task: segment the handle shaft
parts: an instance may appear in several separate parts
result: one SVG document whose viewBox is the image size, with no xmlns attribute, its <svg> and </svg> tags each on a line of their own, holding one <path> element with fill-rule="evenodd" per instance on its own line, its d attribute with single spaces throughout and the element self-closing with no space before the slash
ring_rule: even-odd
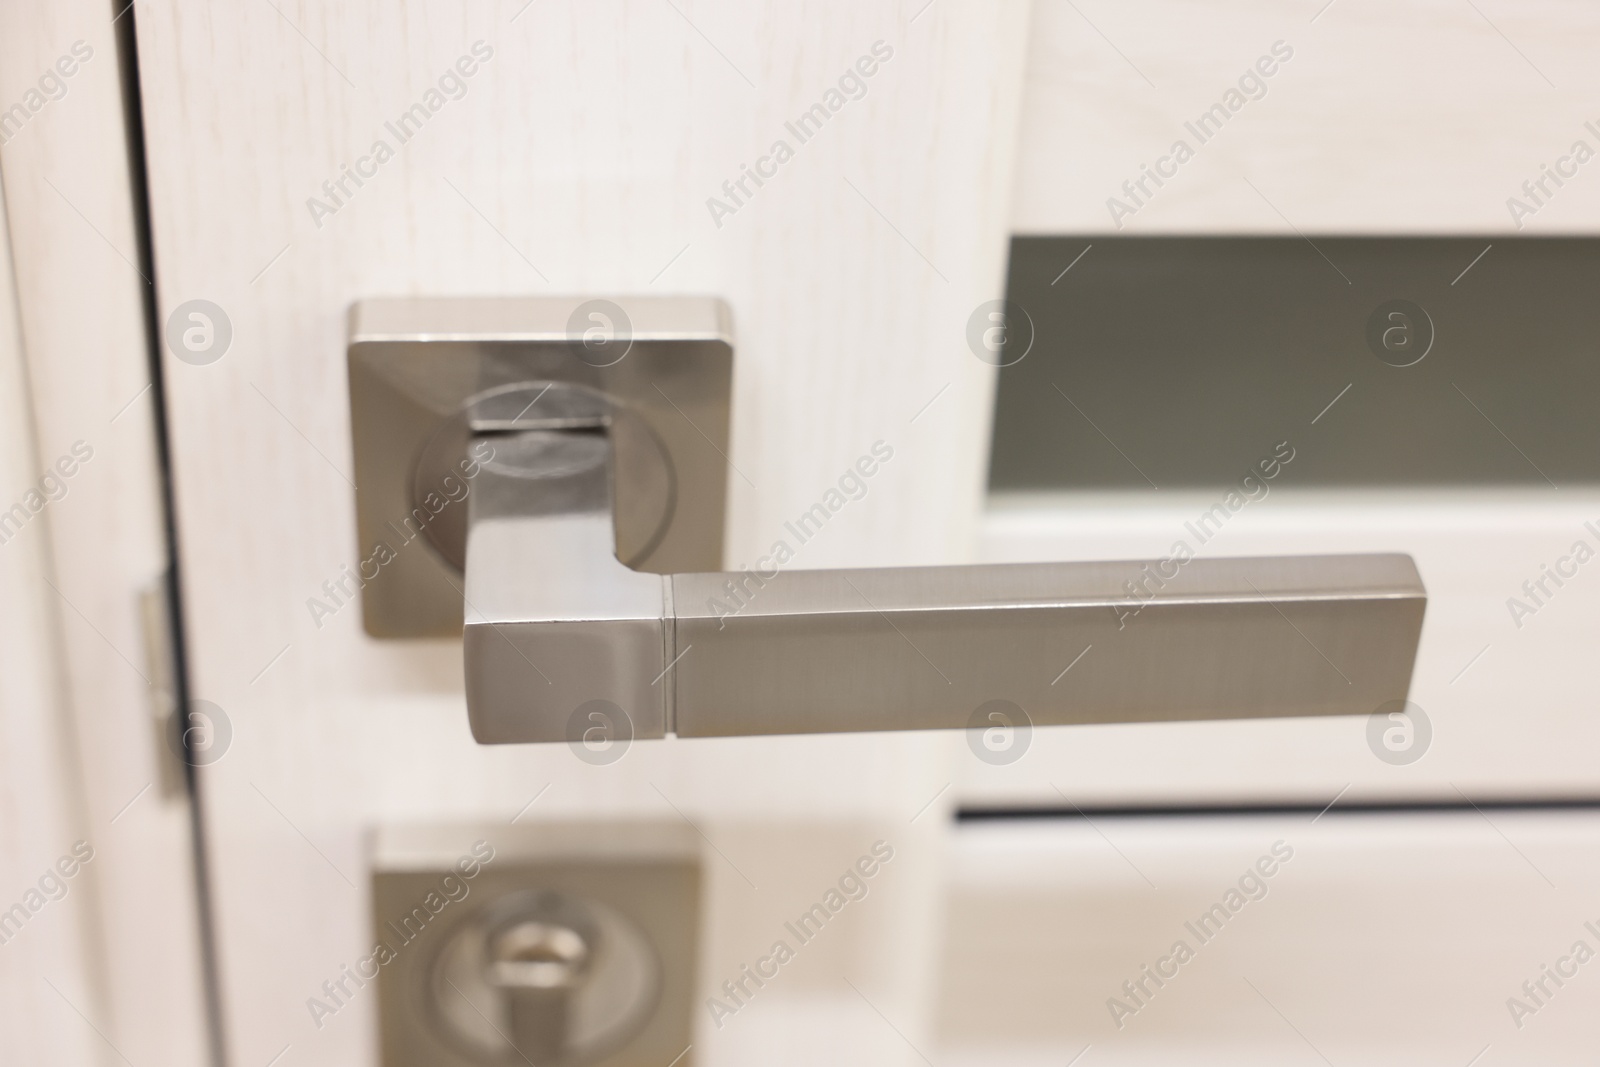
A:
<svg viewBox="0 0 1600 1067">
<path fill-rule="evenodd" d="M 1017 704 L 1035 725 L 1370 713 L 1408 690 L 1425 604 L 1425 590 L 1409 556 L 1371 555 L 1175 561 L 1031 564 L 782 573 L 767 581 L 756 575 L 693 574 L 672 576 L 675 733 L 696 736 L 968 727 L 977 708 L 995 699 Z"/>
<path fill-rule="evenodd" d="M 978 708 L 997 699 L 1016 705 L 1034 725 L 1360 714 L 1407 695 L 1427 597 L 1407 555 L 1365 555 L 1142 562 L 1056 563 L 781 573 L 767 580 L 751 574 L 652 575 L 628 570 L 612 554 L 609 512 L 489 519 L 474 523 L 468 554 L 465 646 L 468 705 L 475 735 L 481 742 L 576 741 L 606 730 L 620 708 L 630 737 L 711 736 L 969 727 Z"/>
</svg>

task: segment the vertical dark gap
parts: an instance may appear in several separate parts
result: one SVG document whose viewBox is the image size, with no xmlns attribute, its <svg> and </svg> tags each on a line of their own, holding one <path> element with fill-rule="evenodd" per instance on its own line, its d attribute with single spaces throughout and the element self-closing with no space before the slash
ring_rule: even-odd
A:
<svg viewBox="0 0 1600 1067">
<path fill-rule="evenodd" d="M 167 554 L 166 597 L 172 636 L 174 700 L 182 716 L 191 698 L 181 586 L 169 415 L 160 349 L 147 166 L 135 24 L 136 14 L 132 0 L 112 0 L 122 91 L 138 260 L 143 274 L 153 282 L 144 292 L 144 329 L 154 407 Z M 211 1062 L 218 1067 L 226 1067 L 226 1053 L 204 816 L 194 758 L 184 759 L 184 774 L 190 812 L 202 972 Z M 192 731 L 184 730 L 186 750 Z"/>
</svg>

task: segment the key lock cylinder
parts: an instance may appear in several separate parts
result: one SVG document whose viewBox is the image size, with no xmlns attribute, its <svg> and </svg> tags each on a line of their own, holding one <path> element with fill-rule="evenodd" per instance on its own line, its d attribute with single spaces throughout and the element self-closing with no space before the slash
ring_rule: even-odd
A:
<svg viewBox="0 0 1600 1067">
<path fill-rule="evenodd" d="M 649 940 L 628 918 L 602 904 L 549 890 L 526 890 L 501 896 L 475 918 L 454 930 L 434 959 L 428 978 L 425 1013 L 445 1039 L 473 1061 L 488 1064 L 530 1062 L 557 1067 L 594 1063 L 628 1042 L 648 1020 L 660 997 L 661 964 Z"/>
<path fill-rule="evenodd" d="M 501 1067 L 531 1063 L 544 1067 L 664 1067 L 691 1042 L 701 889 L 701 842 L 694 830 L 680 822 L 526 821 L 510 826 L 381 826 L 375 833 L 371 851 L 374 939 L 392 950 L 378 970 L 380 1035 L 384 1067 Z"/>
</svg>

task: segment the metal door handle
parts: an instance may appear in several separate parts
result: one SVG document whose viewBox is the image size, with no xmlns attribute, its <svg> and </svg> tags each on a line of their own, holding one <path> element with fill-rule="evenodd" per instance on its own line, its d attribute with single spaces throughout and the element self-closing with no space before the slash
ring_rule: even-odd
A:
<svg viewBox="0 0 1600 1067">
<path fill-rule="evenodd" d="M 683 475 L 682 465 L 643 450 L 623 460 L 616 445 L 629 406 L 610 393 L 603 375 L 546 376 L 549 363 L 519 371 L 465 397 L 459 410 L 456 450 L 472 442 L 484 458 L 459 522 L 467 702 L 474 737 L 485 743 L 580 740 L 590 720 L 613 727 L 620 712 L 632 737 L 708 736 L 973 727 L 984 723 L 985 709 L 1012 708 L 1034 725 L 1369 713 L 1407 695 L 1425 607 L 1426 592 L 1408 555 L 1361 555 L 718 573 L 642 571 L 618 560 L 623 487 Z M 354 381 L 360 332 L 351 344 Z"/>
<path fill-rule="evenodd" d="M 472 514 L 467 550 L 465 654 L 468 704 L 474 735 L 482 742 L 575 740 L 573 712 L 602 700 L 627 714 L 634 737 L 705 736 L 969 727 L 982 707 L 998 699 L 1022 709 L 1033 725 L 1364 713 L 1406 695 L 1426 599 L 1420 580 L 1408 556 L 1376 555 L 1190 560 L 1156 587 L 1176 563 L 1067 563 L 657 575 L 637 572 L 618 562 L 613 541 L 606 438 L 576 435 L 548 445 L 565 466 L 550 488 L 564 503 L 559 514 Z"/>
</svg>

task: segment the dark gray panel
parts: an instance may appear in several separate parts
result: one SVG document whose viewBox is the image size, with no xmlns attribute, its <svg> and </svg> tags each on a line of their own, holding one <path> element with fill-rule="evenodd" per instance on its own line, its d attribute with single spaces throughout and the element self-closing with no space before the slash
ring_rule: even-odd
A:
<svg viewBox="0 0 1600 1067">
<path fill-rule="evenodd" d="M 1092 237 L 1018 237 L 1012 241 L 1008 298 L 1026 310 L 1036 333 L 1026 358 L 1000 372 L 990 481 L 993 489 L 1215 487 L 1235 483 L 1280 441 L 1291 441 L 1296 456 L 1279 483 L 1298 486 L 1567 485 L 1600 480 L 1600 301 L 1600 238 L 1459 237 Z M 1433 325 L 1434 342 L 1421 362 L 1399 368 L 1383 361 L 1368 347 L 1368 321 L 1379 307 L 1396 298 L 1420 305 Z M 1065 274 L 1060 273 L 1090 244 L 1094 247 Z"/>
</svg>

